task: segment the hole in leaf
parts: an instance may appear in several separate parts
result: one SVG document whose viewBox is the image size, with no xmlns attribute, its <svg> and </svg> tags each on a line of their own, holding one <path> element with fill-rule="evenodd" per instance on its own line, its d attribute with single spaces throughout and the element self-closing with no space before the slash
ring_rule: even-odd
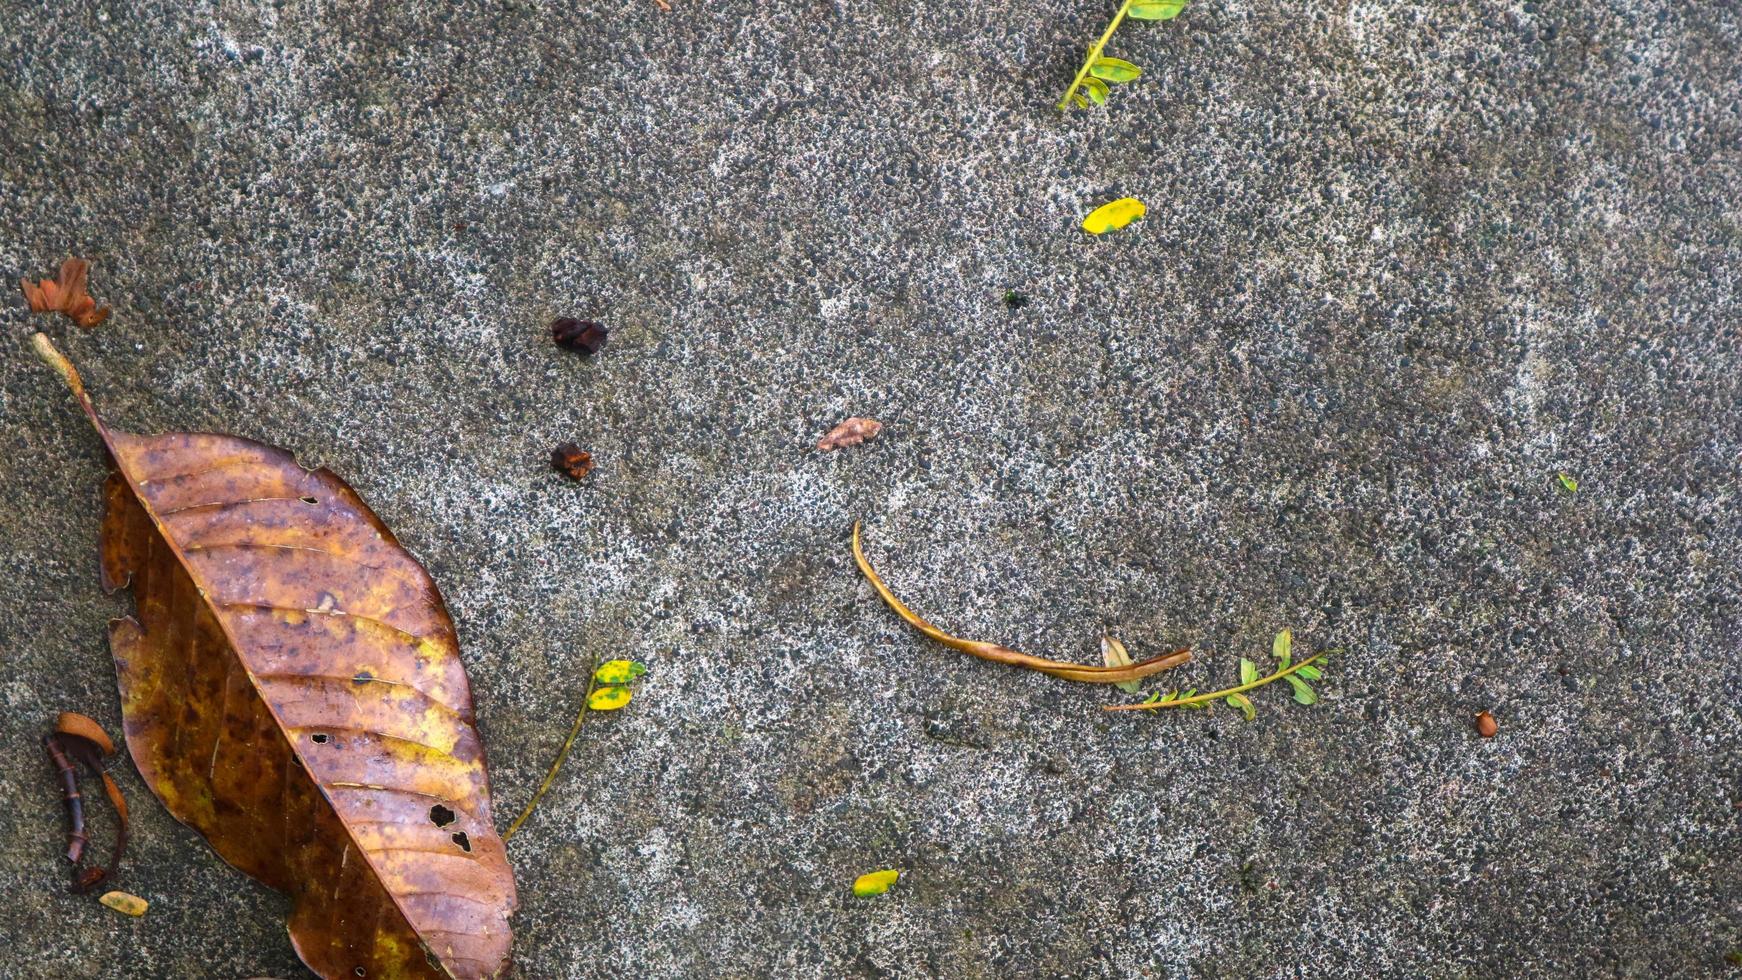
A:
<svg viewBox="0 0 1742 980">
<path fill-rule="evenodd" d="M 367 975 L 365 968 L 360 966 L 354 968 L 353 972 L 356 977 L 366 977 Z"/>
<path fill-rule="evenodd" d="M 463 832 L 457 832 L 452 835 L 452 839 L 463 851 L 470 852 L 471 848 L 467 834 Z"/>
<path fill-rule="evenodd" d="M 326 744 L 329 740 L 329 735 L 325 733 L 316 733 L 311 736 L 311 740 L 317 744 Z"/>
<path fill-rule="evenodd" d="M 353 683 L 359 685 L 367 684 L 375 679 L 371 672 L 364 670 L 357 673 L 353 679 Z"/>
<path fill-rule="evenodd" d="M 318 504 L 318 499 L 311 495 L 306 495 L 299 498 L 299 499 L 306 504 L 313 505 Z"/>
<path fill-rule="evenodd" d="M 441 804 L 436 804 L 429 810 L 429 818 L 437 827 L 442 827 L 452 823 L 456 818 L 455 812 Z"/>
</svg>

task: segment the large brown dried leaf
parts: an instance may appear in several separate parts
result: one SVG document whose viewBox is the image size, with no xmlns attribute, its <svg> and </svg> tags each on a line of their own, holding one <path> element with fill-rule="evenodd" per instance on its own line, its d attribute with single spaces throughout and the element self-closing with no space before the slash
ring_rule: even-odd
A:
<svg viewBox="0 0 1742 980">
<path fill-rule="evenodd" d="M 353 491 L 330 472 L 305 470 L 281 450 L 233 436 L 179 433 L 144 438 L 106 429 L 70 365 L 38 334 L 38 349 L 60 370 L 106 443 L 112 467 L 102 531 L 102 581 L 111 590 L 132 583 L 140 618 L 116 620 L 111 628 L 129 750 L 146 781 L 176 817 L 202 834 L 228 863 L 294 898 L 289 932 L 302 961 L 325 978 L 494 977 L 507 965 L 516 892 L 503 845 L 493 826 L 485 762 L 452 623 L 432 580 Z"/>
</svg>

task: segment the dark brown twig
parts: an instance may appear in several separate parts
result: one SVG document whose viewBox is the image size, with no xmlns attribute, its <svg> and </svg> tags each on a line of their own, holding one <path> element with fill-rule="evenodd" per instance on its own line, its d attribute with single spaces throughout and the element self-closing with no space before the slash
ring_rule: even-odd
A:
<svg viewBox="0 0 1742 980">
<path fill-rule="evenodd" d="M 128 809 L 118 786 L 102 766 L 103 757 L 114 752 L 113 743 L 97 724 L 86 716 L 68 712 L 57 718 L 56 731 L 44 737 L 43 744 L 60 781 L 69 820 L 67 859 L 73 866 L 74 875 L 71 891 L 82 894 L 113 875 L 118 869 L 126 845 L 128 825 Z M 75 762 L 81 763 L 103 782 L 105 793 L 116 813 L 117 829 L 109 867 L 94 866 L 81 869 L 80 865 L 89 837 L 83 798 L 78 786 Z"/>
<path fill-rule="evenodd" d="M 76 769 L 63 748 L 62 739 L 58 734 L 50 734 L 43 737 L 43 744 L 62 785 L 62 794 L 69 818 L 68 844 L 66 854 L 67 860 L 76 866 L 82 857 L 85 846 L 88 841 L 81 794 L 78 789 Z"/>
</svg>

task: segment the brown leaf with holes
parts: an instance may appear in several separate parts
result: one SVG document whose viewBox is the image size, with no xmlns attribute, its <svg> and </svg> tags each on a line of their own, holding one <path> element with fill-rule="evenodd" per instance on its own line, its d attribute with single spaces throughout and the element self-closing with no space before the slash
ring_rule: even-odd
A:
<svg viewBox="0 0 1742 980">
<path fill-rule="evenodd" d="M 129 435 L 104 425 L 71 365 L 38 333 L 37 349 L 61 373 L 103 440 L 111 467 L 102 532 L 102 581 L 109 590 L 132 584 L 139 616 L 111 623 L 127 746 L 144 779 L 173 815 L 199 832 L 233 866 L 292 897 L 289 935 L 301 959 L 321 977 L 488 978 L 506 970 L 517 894 L 502 842 L 494 828 L 486 767 L 453 625 L 433 581 L 349 486 L 328 471 L 305 471 L 288 452 L 248 440 L 216 434 Z"/>
<path fill-rule="evenodd" d="M 21 287 L 33 312 L 60 312 L 83 328 L 90 329 L 102 323 L 110 313 L 109 307 L 98 308 L 95 301 L 85 290 L 89 265 L 85 260 L 70 257 L 62 265 L 55 280 L 44 279 L 33 285 L 28 279 L 21 280 Z"/>
<path fill-rule="evenodd" d="M 863 417 L 852 417 L 840 423 L 833 428 L 818 441 L 817 448 L 822 451 L 827 451 L 852 446 L 876 437 L 883 427 L 881 423 L 874 419 Z"/>
</svg>

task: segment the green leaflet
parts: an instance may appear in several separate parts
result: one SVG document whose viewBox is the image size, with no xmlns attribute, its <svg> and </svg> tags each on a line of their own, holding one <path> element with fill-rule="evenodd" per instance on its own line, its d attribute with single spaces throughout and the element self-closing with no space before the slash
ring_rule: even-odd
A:
<svg viewBox="0 0 1742 980">
<path fill-rule="evenodd" d="M 1291 665 L 1292 659 L 1292 629 L 1286 628 L 1276 634 L 1273 643 L 1273 656 L 1280 662 L 1281 667 L 1285 669 Z"/>
<path fill-rule="evenodd" d="M 1094 77 L 1108 82 L 1121 83 L 1132 81 L 1140 77 L 1141 71 L 1136 65 L 1121 59 L 1103 57 L 1097 60 L 1090 68 L 1090 74 Z"/>
<path fill-rule="evenodd" d="M 1104 104 L 1110 89 L 1106 82 L 1092 76 L 1084 80 L 1082 87 L 1088 94 L 1089 98 L 1097 105 Z"/>
<path fill-rule="evenodd" d="M 1296 675 L 1288 675 L 1285 679 L 1293 689 L 1295 701 L 1303 705 L 1312 705 L 1318 701 L 1318 695 L 1306 682 Z"/>
<path fill-rule="evenodd" d="M 1258 674 L 1256 666 L 1254 662 L 1246 658 L 1241 658 L 1239 662 L 1240 664 L 1240 680 L 1241 684 L 1250 684 L 1258 679 Z"/>
<path fill-rule="evenodd" d="M 1243 694 L 1235 693 L 1224 698 L 1227 704 L 1240 710 L 1247 721 L 1255 721 L 1256 711 L 1253 702 Z"/>
<path fill-rule="evenodd" d="M 1128 11 L 1127 16 L 1139 20 L 1168 20 L 1177 16 L 1186 7 L 1186 0 L 1148 0 L 1148 2 L 1134 3 Z"/>
<path fill-rule="evenodd" d="M 1559 481 L 1564 488 L 1571 493 L 1578 493 L 1579 485 L 1577 480 L 1565 472 L 1559 472 L 1557 475 Z"/>
<path fill-rule="evenodd" d="M 1303 678 L 1310 680 L 1317 680 L 1322 677 L 1322 673 L 1319 667 L 1315 664 L 1309 664 L 1299 668 L 1296 673 Z"/>
</svg>

